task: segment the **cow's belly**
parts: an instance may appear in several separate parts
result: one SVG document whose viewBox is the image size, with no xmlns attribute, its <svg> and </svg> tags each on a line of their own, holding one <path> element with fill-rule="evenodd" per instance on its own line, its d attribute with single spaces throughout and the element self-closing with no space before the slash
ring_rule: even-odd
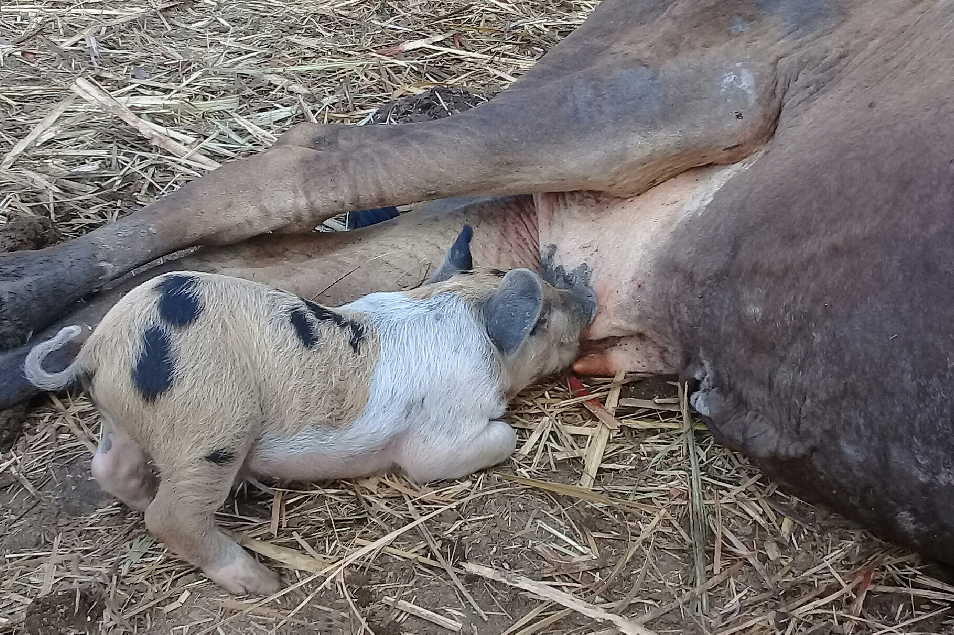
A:
<svg viewBox="0 0 954 635">
<path fill-rule="evenodd" d="M 549 193 L 536 195 L 541 261 L 552 282 L 590 285 L 596 295 L 597 316 L 585 334 L 584 351 L 574 368 L 581 374 L 610 376 L 619 370 L 655 373 L 673 373 L 678 371 L 679 355 L 668 333 L 669 316 L 657 295 L 666 283 L 657 275 L 657 263 L 666 250 L 676 227 L 705 212 L 715 193 L 731 179 L 757 160 L 757 156 L 736 164 L 695 169 L 671 179 L 636 197 L 618 198 L 591 192 Z"/>
</svg>

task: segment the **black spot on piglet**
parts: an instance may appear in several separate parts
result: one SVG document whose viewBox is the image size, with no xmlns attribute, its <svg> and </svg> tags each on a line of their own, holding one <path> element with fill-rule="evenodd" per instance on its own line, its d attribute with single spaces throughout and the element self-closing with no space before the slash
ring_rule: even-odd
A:
<svg viewBox="0 0 954 635">
<path fill-rule="evenodd" d="M 218 449 L 213 451 L 204 457 L 207 461 L 217 465 L 224 465 L 230 463 L 235 460 L 235 454 L 232 450 L 224 449 Z"/>
<path fill-rule="evenodd" d="M 181 327 L 188 325 L 195 321 L 202 312 L 198 289 L 198 282 L 195 277 L 175 274 L 166 277 L 157 287 L 160 294 L 158 309 L 161 319 L 172 326 Z"/>
<path fill-rule="evenodd" d="M 169 338 L 165 331 L 155 326 L 147 329 L 143 332 L 141 351 L 132 372 L 133 383 L 145 401 L 152 402 L 171 387 L 173 379 L 174 365 Z"/>
<path fill-rule="evenodd" d="M 346 328 L 350 330 L 350 334 L 349 343 L 355 353 L 359 351 L 360 344 L 365 340 L 366 335 L 364 326 L 357 322 L 347 319 L 339 313 L 307 300 L 303 300 L 305 304 L 317 321 L 330 321 L 340 328 Z"/>
<path fill-rule="evenodd" d="M 291 310 L 289 317 L 296 334 L 304 346 L 311 348 L 315 346 L 318 342 L 318 338 L 316 333 L 308 319 L 306 310 L 300 308 L 296 308 Z"/>
</svg>

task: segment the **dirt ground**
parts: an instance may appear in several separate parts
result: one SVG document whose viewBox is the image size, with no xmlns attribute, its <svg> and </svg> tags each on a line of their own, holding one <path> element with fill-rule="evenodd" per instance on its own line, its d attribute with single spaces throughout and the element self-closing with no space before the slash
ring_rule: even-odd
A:
<svg viewBox="0 0 954 635">
<path fill-rule="evenodd" d="M 98 427 L 97 414 L 83 395 L 42 397 L 29 407 L 0 415 L 0 632 L 41 634 L 88 633 L 570 633 L 609 632 L 623 620 L 659 633 L 953 633 L 954 575 L 777 489 L 740 456 L 719 446 L 685 412 L 672 379 L 632 376 L 588 384 L 589 398 L 574 397 L 562 377 L 529 389 L 515 401 L 508 416 L 521 437 L 511 462 L 459 481 L 417 487 L 396 476 L 275 488 L 246 483 L 219 512 L 218 522 L 284 577 L 285 588 L 274 598 L 232 598 L 172 556 L 146 533 L 141 517 L 101 492 L 88 474 Z M 31 248 L 69 238 L 128 213 L 209 169 L 155 147 L 136 129 L 74 92 L 76 78 L 85 78 L 170 137 L 221 163 L 263 149 L 292 124 L 309 120 L 359 124 L 426 120 L 473 106 L 506 86 L 584 18 L 596 2 L 567 0 L 252 2 L 169 1 L 160 4 L 39 0 L 0 5 L 0 250 Z"/>
</svg>

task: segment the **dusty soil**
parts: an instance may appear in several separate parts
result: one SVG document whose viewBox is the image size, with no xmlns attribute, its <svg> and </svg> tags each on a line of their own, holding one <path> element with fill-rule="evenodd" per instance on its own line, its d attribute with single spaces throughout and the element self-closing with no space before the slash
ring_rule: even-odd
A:
<svg viewBox="0 0 954 635">
<path fill-rule="evenodd" d="M 435 86 L 419 94 L 407 96 L 386 104 L 378 109 L 372 116 L 370 122 L 376 124 L 396 124 L 413 123 L 434 120 L 465 111 L 486 102 L 493 95 L 479 96 L 459 87 Z"/>
<path fill-rule="evenodd" d="M 64 589 L 38 599 L 29 605 L 24 622 L 24 630 L 31 635 L 52 635 L 76 633 L 96 633 L 103 608 L 103 600 L 96 592 L 81 588 L 75 589 Z"/>
<path fill-rule="evenodd" d="M 0 226 L 0 252 L 10 252 L 28 249 L 38 249 L 59 242 L 60 236 L 53 222 L 47 218 L 36 216 L 14 216 L 4 224 Z"/>
</svg>

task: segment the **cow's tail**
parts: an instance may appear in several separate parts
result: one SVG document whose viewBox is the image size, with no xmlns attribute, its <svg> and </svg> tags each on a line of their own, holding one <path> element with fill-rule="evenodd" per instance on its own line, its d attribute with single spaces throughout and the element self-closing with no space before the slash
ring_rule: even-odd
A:
<svg viewBox="0 0 954 635">
<path fill-rule="evenodd" d="M 57 391 L 72 384 L 85 373 L 84 356 L 80 353 L 72 363 L 59 372 L 47 372 L 43 367 L 43 363 L 47 356 L 56 351 L 80 335 L 84 329 L 77 325 L 71 325 L 63 328 L 52 338 L 41 343 L 32 348 L 25 358 L 23 369 L 25 378 L 34 386 L 42 390 L 51 391 Z"/>
</svg>

